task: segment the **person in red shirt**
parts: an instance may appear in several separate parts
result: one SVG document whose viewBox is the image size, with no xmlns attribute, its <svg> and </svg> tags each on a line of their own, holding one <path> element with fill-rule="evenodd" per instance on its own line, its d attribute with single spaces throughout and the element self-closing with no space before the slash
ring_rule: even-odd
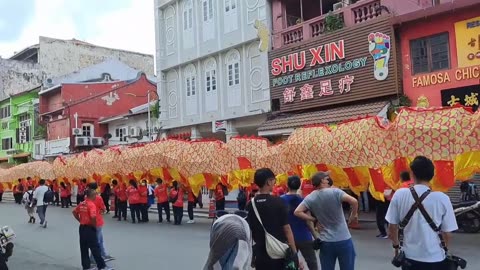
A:
<svg viewBox="0 0 480 270">
<path fill-rule="evenodd" d="M 78 205 L 83 201 L 84 201 L 85 196 L 85 192 L 87 185 L 87 181 L 85 178 L 78 181 L 77 190 L 77 205 Z"/>
<path fill-rule="evenodd" d="M 191 224 L 195 223 L 194 218 L 194 208 L 196 204 L 196 197 L 193 192 L 191 188 L 186 189 L 188 193 L 187 197 L 188 199 L 187 210 L 189 218 L 189 220 L 187 223 L 187 224 Z"/>
<path fill-rule="evenodd" d="M 97 237 L 97 218 L 98 214 L 97 207 L 94 202 L 97 195 L 95 190 L 89 189 L 86 192 L 87 199 L 78 205 L 72 212 L 74 217 L 80 224 L 79 233 L 80 241 L 81 259 L 82 269 L 91 269 L 91 261 L 89 257 L 89 250 L 90 250 L 99 269 L 108 269 L 101 255 L 101 251 Z"/>
<path fill-rule="evenodd" d="M 303 178 L 305 179 L 302 179 L 301 189 L 302 197 L 304 198 L 306 197 L 315 190 L 315 188 L 312 184 L 311 180 L 309 179 Z"/>
<path fill-rule="evenodd" d="M 128 200 L 128 204 L 130 205 L 130 209 L 131 213 L 132 223 L 136 223 L 135 216 L 136 216 L 139 222 L 141 221 L 140 212 L 140 195 L 137 184 L 135 180 L 130 180 L 129 182 L 129 186 L 126 191 Z"/>
<path fill-rule="evenodd" d="M 72 185 L 70 183 L 66 183 L 67 191 L 68 191 L 67 204 L 68 205 L 72 207 L 73 207 L 73 204 L 71 199 L 72 195 Z"/>
<path fill-rule="evenodd" d="M 53 205 L 60 206 L 60 200 L 59 191 L 59 187 L 58 183 L 56 179 L 55 178 L 52 182 L 52 189 L 54 193 L 54 200 Z"/>
<path fill-rule="evenodd" d="M 100 252 L 102 257 L 105 261 L 109 261 L 114 259 L 113 257 L 107 254 L 103 239 L 103 227 L 105 223 L 104 220 L 103 215 L 106 211 L 107 210 L 102 197 L 95 192 L 96 195 L 94 201 L 93 201 L 96 207 L 97 211 L 96 219 L 97 221 L 96 229 L 98 243 L 100 248 Z M 87 190 L 92 190 L 96 191 L 98 187 L 97 183 L 93 182 L 94 183 L 90 183 L 87 187 Z M 91 259 L 92 263 L 94 260 L 93 256 L 92 255 Z"/>
<path fill-rule="evenodd" d="M 214 193 L 215 195 L 216 211 L 223 210 L 225 210 L 225 197 L 224 186 L 222 183 L 218 183 L 216 186 Z"/>
<path fill-rule="evenodd" d="M 173 184 L 173 187 L 170 192 L 170 201 L 172 202 L 174 218 L 174 225 L 181 225 L 182 220 L 183 216 L 183 199 L 184 193 L 183 189 L 178 187 L 178 183 L 177 181 L 173 181 L 172 186 Z"/>
<path fill-rule="evenodd" d="M 61 182 L 60 185 L 60 192 L 61 204 L 61 208 L 69 208 L 68 199 L 68 193 L 69 193 L 67 188 L 64 182 Z"/>
<path fill-rule="evenodd" d="M 414 181 L 412 179 L 411 181 L 410 173 L 408 171 L 404 171 L 400 173 L 401 187 L 402 188 L 408 188 L 413 185 L 414 185 Z"/>
<path fill-rule="evenodd" d="M 163 221 L 162 208 L 165 213 L 167 222 L 170 223 L 170 210 L 168 198 L 168 189 L 166 184 L 164 184 L 162 179 L 158 178 L 157 179 L 157 186 L 154 191 L 154 194 L 157 199 L 157 206 L 159 219 L 158 223 L 162 223 Z"/>
<path fill-rule="evenodd" d="M 28 187 L 33 187 L 34 185 L 33 181 L 31 177 L 27 177 L 27 180 L 25 185 L 28 189 Z"/>
<path fill-rule="evenodd" d="M 142 218 L 141 222 L 149 222 L 148 215 L 148 192 L 147 181 L 142 179 L 141 184 L 138 188 L 139 194 L 140 192 L 140 201 L 141 207 L 140 209 Z"/>
<path fill-rule="evenodd" d="M 127 193 L 127 189 L 126 184 L 122 182 L 116 186 L 114 190 L 117 198 L 116 207 L 115 209 L 118 209 L 118 214 L 117 212 L 118 217 L 118 221 L 121 221 L 122 217 L 125 222 L 127 219 L 127 199 L 128 201 Z"/>
<path fill-rule="evenodd" d="M 285 194 L 285 190 L 282 185 L 277 185 L 273 188 L 272 195 L 278 197 L 279 197 Z"/>
</svg>

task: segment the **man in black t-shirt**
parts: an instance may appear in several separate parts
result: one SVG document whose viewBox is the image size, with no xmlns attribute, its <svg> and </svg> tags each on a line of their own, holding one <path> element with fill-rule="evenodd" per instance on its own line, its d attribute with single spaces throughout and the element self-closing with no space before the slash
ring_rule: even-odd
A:
<svg viewBox="0 0 480 270">
<path fill-rule="evenodd" d="M 281 198 L 269 195 L 273 189 L 276 180 L 273 172 L 267 168 L 256 170 L 254 177 L 255 184 L 259 187 L 259 191 L 254 198 L 257 209 L 266 231 L 279 240 L 288 244 L 292 250 L 296 253 L 296 249 L 293 235 L 288 220 L 287 209 Z M 264 270 L 283 269 L 285 261 L 282 259 L 271 259 L 267 253 L 265 241 L 265 232 L 256 216 L 251 203 L 247 206 L 248 215 L 247 219 L 251 230 L 253 239 L 255 242 L 255 270 Z"/>
</svg>

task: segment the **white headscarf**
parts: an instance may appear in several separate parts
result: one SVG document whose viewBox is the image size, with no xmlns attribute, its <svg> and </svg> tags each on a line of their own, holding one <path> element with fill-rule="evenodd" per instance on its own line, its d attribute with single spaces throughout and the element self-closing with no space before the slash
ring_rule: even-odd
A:
<svg viewBox="0 0 480 270">
<path fill-rule="evenodd" d="M 251 239 L 251 234 L 248 223 L 240 216 L 231 214 L 227 214 L 219 218 L 214 224 L 213 224 L 210 237 L 210 252 L 206 263 L 203 269 L 206 270 L 247 270 L 251 269 L 251 258 L 252 254 Z"/>
</svg>

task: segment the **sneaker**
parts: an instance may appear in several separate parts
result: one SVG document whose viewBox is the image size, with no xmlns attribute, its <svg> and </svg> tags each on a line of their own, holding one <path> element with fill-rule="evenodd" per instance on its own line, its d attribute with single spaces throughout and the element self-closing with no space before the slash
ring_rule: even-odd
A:
<svg viewBox="0 0 480 270">
<path fill-rule="evenodd" d="M 45 221 L 43 225 L 43 228 L 47 228 L 47 221 Z"/>
<path fill-rule="evenodd" d="M 193 224 L 196 222 L 194 220 L 191 220 L 187 221 L 187 224 Z"/>
<path fill-rule="evenodd" d="M 111 261 L 116 259 L 115 258 L 109 255 L 107 255 L 104 257 L 103 258 L 105 262 Z"/>
<path fill-rule="evenodd" d="M 385 239 L 389 239 L 389 236 L 387 235 L 385 235 L 381 238 Z"/>
<path fill-rule="evenodd" d="M 379 234 L 375 237 L 378 238 L 382 238 L 386 235 L 384 234 Z"/>
<path fill-rule="evenodd" d="M 114 270 L 114 268 L 107 266 L 105 268 L 99 269 L 97 270 Z"/>
</svg>

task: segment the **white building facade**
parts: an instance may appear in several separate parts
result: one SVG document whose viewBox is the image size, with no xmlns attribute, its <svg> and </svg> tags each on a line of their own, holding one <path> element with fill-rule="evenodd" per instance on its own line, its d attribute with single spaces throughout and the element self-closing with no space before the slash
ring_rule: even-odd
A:
<svg viewBox="0 0 480 270">
<path fill-rule="evenodd" d="M 150 120 L 152 125 L 150 135 L 148 129 L 148 105 L 146 104 L 130 109 L 128 114 L 99 120 L 99 123 L 108 125 L 108 133 L 112 135 L 108 140 L 108 146 L 125 145 L 155 141 L 157 138 L 159 128 L 158 125 L 158 121 L 151 116 Z"/>
<path fill-rule="evenodd" d="M 228 139 L 236 135 L 257 135 L 256 128 L 266 120 L 266 114 L 270 109 L 270 98 L 268 68 L 268 58 L 270 19 L 270 8 L 267 0 L 155 0 L 156 37 L 156 66 L 161 104 L 160 126 L 170 135 L 190 129 L 192 140 L 204 137 L 216 137 L 220 139 Z M 225 133 L 215 133 L 215 127 L 226 130 Z"/>
</svg>

